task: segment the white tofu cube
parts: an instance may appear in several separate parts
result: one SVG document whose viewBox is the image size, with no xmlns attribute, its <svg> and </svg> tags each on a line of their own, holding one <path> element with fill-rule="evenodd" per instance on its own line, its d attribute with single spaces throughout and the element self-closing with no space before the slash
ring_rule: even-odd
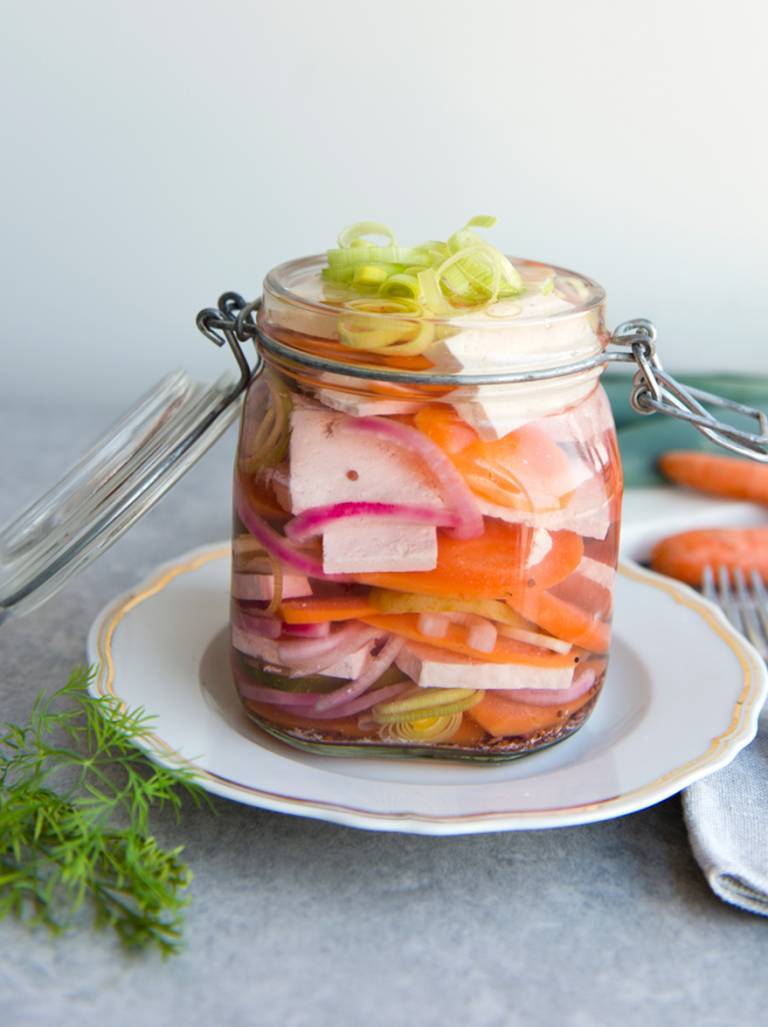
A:
<svg viewBox="0 0 768 1027">
<path fill-rule="evenodd" d="M 269 601 L 274 597 L 274 576 L 266 574 L 232 573 L 232 594 L 238 598 L 245 600 L 252 600 Z M 282 581 L 282 597 L 287 599 L 311 595 L 312 591 L 308 579 L 300 575 L 284 574 Z"/>
<path fill-rule="evenodd" d="M 426 571 L 434 569 L 437 564 L 437 541 L 435 528 L 430 526 L 388 523 L 374 519 L 355 518 L 348 522 L 340 521 L 326 527 L 323 533 L 323 570 L 328 574 L 403 571 Z"/>
<path fill-rule="evenodd" d="M 441 507 L 442 500 L 433 478 L 421 459 L 409 453 L 402 447 L 354 431 L 354 421 L 345 415 L 320 409 L 294 409 L 291 416 L 290 465 L 289 487 L 293 514 L 297 514 L 313 507 L 351 501 L 402 503 Z"/>
<path fill-rule="evenodd" d="M 465 688 L 503 690 L 526 689 L 565 689 L 571 687 L 574 667 L 538 667 L 519 664 L 509 664 L 451 661 L 448 652 L 445 659 L 438 660 L 433 657 L 433 649 L 416 645 L 406 645 L 400 652 L 396 660 L 397 667 L 420 687 Z"/>
</svg>

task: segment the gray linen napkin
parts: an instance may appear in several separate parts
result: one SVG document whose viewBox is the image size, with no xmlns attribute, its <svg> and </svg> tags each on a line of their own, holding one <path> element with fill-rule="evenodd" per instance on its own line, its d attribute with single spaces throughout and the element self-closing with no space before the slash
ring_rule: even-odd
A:
<svg viewBox="0 0 768 1027">
<path fill-rule="evenodd" d="M 693 853 L 713 891 L 723 900 L 751 912 L 768 916 L 768 710 L 761 715 L 757 738 L 725 768 L 690 786 L 682 795 L 684 814 Z"/>
</svg>

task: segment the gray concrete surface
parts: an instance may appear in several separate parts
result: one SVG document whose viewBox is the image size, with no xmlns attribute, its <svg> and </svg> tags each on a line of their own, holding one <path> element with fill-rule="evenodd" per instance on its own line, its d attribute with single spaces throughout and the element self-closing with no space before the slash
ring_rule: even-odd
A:
<svg viewBox="0 0 768 1027">
<path fill-rule="evenodd" d="M 180 826 L 159 815 L 155 831 L 165 843 L 182 843 L 194 874 L 183 955 L 164 961 L 154 954 L 126 956 L 110 936 L 85 929 L 57 939 L 10 922 L 0 924 L 0 1023 L 5 1027 L 125 1025 L 281 1025 L 287 1027 L 399 1024 L 436 1025 L 676 1025 L 712 1027 L 765 1022 L 768 923 L 722 904 L 710 893 L 690 854 L 677 798 L 649 810 L 609 822 L 578 828 L 440 839 L 363 832 L 214 800 L 215 812 L 187 809 Z M 37 689 L 59 686 L 82 656 L 88 624 L 104 602 L 145 575 L 154 565 L 194 546 L 225 537 L 228 532 L 230 463 L 234 439 L 231 432 L 144 521 L 44 609 L 0 627 L 0 719 L 24 720 Z M 0 522 L 47 485 L 111 419 L 103 405 L 73 411 L 66 403 L 38 409 L 11 395 L 6 383 L 0 409 Z"/>
</svg>

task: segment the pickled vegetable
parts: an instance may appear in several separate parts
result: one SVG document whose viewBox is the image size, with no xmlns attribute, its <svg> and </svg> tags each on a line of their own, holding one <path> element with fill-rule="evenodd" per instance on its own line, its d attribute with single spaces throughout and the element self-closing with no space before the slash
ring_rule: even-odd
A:
<svg viewBox="0 0 768 1027">
<path fill-rule="evenodd" d="M 479 759 L 510 758 L 565 738 L 587 718 L 602 687 L 609 645 L 621 478 L 609 409 L 595 379 L 555 382 L 529 401 L 524 387 L 500 396 L 481 387 L 362 380 L 340 372 L 311 372 L 285 361 L 252 386 L 245 405 L 236 470 L 232 594 L 233 678 L 246 711 L 261 726 L 296 745 L 335 752 L 410 753 Z M 602 345 L 594 322 L 580 318 L 591 291 L 579 278 L 547 266 L 510 261 L 478 234 L 494 221 L 481 216 L 443 241 L 402 247 L 386 225 L 363 221 L 342 233 L 326 267 L 309 282 L 307 303 L 292 305 L 277 295 L 270 331 L 282 344 L 331 361 L 401 370 L 473 373 L 485 369 L 477 338 L 499 347 L 499 360 L 519 338 L 530 344 L 529 363 L 559 341 L 570 356 L 581 344 Z M 528 317 L 531 326 L 518 336 L 506 333 L 505 320 Z"/>
</svg>

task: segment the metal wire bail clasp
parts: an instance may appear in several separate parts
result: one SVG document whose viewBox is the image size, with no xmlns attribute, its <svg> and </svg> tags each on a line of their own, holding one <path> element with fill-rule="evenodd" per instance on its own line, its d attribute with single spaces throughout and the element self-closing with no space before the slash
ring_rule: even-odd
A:
<svg viewBox="0 0 768 1027">
<path fill-rule="evenodd" d="M 625 356 L 637 363 L 638 369 L 633 378 L 631 401 L 633 409 L 642 414 L 662 413 L 689 422 L 702 434 L 721 447 L 764 463 L 768 463 L 768 419 L 765 413 L 757 409 L 678 382 L 664 370 L 656 352 L 656 328 L 649 320 L 636 319 L 620 324 L 613 333 L 611 340 L 626 347 Z M 755 433 L 734 427 L 716 418 L 705 408 L 704 404 L 728 410 L 757 422 L 759 432 Z"/>
<path fill-rule="evenodd" d="M 240 345 L 250 338 L 255 338 L 257 334 L 255 316 L 261 302 L 260 298 L 248 303 L 236 292 L 230 291 L 222 294 L 218 301 L 218 308 L 206 308 L 197 313 L 196 322 L 199 331 L 218 346 L 222 348 L 226 343 L 230 348 L 240 369 L 240 380 L 237 391 L 245 390 L 252 378 L 260 373 L 264 363 L 257 349 L 257 361 L 252 369 Z"/>
</svg>

